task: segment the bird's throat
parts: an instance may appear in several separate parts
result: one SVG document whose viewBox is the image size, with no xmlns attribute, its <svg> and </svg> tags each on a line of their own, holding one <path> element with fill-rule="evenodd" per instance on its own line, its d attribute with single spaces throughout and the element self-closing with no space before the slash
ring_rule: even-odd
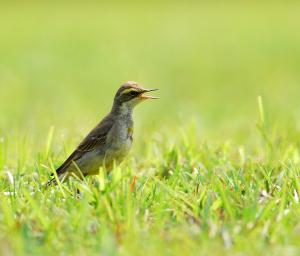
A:
<svg viewBox="0 0 300 256">
<path fill-rule="evenodd" d="M 122 103 L 124 104 L 118 104 L 116 103 L 113 105 L 112 112 L 115 116 L 132 116 L 134 106 L 132 106 L 128 104 Z"/>
</svg>

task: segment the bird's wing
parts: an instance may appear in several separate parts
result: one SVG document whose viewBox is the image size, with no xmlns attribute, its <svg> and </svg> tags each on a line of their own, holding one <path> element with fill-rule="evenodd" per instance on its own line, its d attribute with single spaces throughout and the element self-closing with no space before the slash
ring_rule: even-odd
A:
<svg viewBox="0 0 300 256">
<path fill-rule="evenodd" d="M 106 144 L 106 139 L 109 132 L 113 126 L 114 122 L 112 118 L 108 117 L 106 117 L 91 131 L 79 145 L 76 149 L 65 161 L 56 171 L 57 175 L 64 173 L 66 169 L 70 166 L 71 163 L 79 159 L 87 152 L 92 151 L 96 148 L 103 146 Z"/>
</svg>

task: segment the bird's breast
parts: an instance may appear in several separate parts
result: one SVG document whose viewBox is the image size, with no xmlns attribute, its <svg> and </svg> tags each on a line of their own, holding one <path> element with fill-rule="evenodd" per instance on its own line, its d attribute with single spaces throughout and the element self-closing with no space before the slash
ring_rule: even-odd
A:
<svg viewBox="0 0 300 256">
<path fill-rule="evenodd" d="M 127 136 L 132 142 L 133 138 L 133 133 L 134 129 L 132 125 L 131 127 L 128 127 L 127 132 Z"/>
<path fill-rule="evenodd" d="M 128 118 L 130 119 L 121 119 L 115 123 L 115 124 L 109 135 L 109 138 L 107 144 L 111 157 L 116 159 L 116 160 L 120 159 L 120 161 L 128 154 L 131 148 L 133 139 L 133 123 L 132 119 Z"/>
</svg>

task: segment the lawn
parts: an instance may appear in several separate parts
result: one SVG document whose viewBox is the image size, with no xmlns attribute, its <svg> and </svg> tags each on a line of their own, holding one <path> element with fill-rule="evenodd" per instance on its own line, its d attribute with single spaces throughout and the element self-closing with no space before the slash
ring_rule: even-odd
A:
<svg viewBox="0 0 300 256">
<path fill-rule="evenodd" d="M 240 3 L 236 1 L 213 1 L 209 3 L 153 2 L 149 3 L 131 2 L 110 3 L 57 1 L 40 3 L 1 2 L 0 12 L 0 255 L 253 255 L 300 255 L 300 72 L 300 4 L 295 1 L 273 1 Z M 136 108 L 134 143 L 130 156 L 109 174 L 100 171 L 100 175 L 81 181 L 72 180 L 66 184 L 48 189 L 43 186 L 53 172 L 73 150 L 83 137 L 110 109 L 115 92 L 121 84 L 128 80 L 135 80 L 147 87 L 160 89 L 156 94 L 161 98 L 157 101 L 144 103 Z"/>
</svg>

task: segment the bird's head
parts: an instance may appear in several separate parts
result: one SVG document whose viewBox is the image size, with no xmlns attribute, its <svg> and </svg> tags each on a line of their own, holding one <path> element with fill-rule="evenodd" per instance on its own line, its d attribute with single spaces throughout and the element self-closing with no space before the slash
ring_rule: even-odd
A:
<svg viewBox="0 0 300 256">
<path fill-rule="evenodd" d="M 115 96 L 114 103 L 114 105 L 128 109 L 132 109 L 138 104 L 146 100 L 151 99 L 159 99 L 156 97 L 150 96 L 145 94 L 149 92 L 159 90 L 157 89 L 147 89 L 140 87 L 138 83 L 137 82 L 129 81 L 122 85 L 117 92 Z"/>
</svg>

